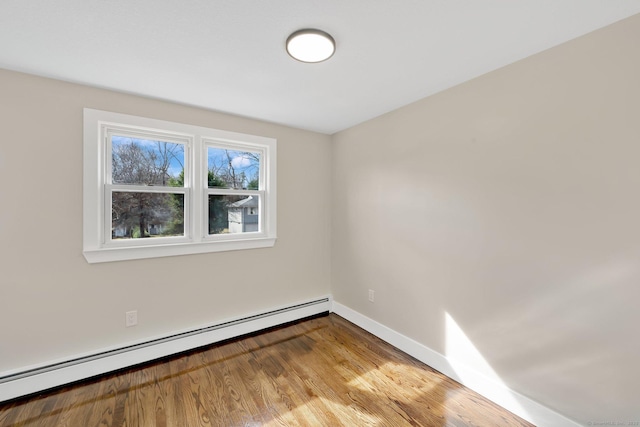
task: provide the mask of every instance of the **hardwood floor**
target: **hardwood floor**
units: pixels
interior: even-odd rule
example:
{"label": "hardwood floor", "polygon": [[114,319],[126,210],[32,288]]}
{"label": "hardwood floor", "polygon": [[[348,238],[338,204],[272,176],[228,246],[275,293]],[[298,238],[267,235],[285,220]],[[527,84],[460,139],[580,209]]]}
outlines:
{"label": "hardwood floor", "polygon": [[209,347],[21,400],[0,404],[0,426],[76,427],[209,426],[427,426],[532,426],[528,423],[336,315],[331,314]]}

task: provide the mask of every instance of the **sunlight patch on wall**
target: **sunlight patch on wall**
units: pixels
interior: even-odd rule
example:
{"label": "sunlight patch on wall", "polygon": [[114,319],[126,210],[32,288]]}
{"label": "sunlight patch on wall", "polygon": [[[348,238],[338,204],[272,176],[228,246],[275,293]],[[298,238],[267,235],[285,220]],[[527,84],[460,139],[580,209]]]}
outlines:
{"label": "sunlight patch on wall", "polygon": [[467,336],[450,314],[445,312],[445,325],[446,339],[445,346],[446,356],[450,365],[458,376],[458,380],[468,387],[482,394],[505,408],[527,419],[526,412],[515,396],[504,383]]}

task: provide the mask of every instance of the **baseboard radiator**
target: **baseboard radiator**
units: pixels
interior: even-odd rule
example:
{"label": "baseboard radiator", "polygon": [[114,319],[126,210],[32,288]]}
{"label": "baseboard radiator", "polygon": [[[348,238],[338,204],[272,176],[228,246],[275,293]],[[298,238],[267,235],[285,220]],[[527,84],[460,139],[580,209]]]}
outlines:
{"label": "baseboard radiator", "polygon": [[227,320],[216,324],[152,339],[120,347],[95,352],[68,359],[0,374],[0,402],[14,399],[132,366],[259,331],[316,315],[331,312],[331,297],[324,297],[246,316]]}

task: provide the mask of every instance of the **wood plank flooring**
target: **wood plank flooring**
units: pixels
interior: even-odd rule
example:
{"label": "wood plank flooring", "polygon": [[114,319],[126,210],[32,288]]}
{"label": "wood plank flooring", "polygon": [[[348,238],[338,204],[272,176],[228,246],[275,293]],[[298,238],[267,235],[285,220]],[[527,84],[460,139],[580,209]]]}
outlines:
{"label": "wood plank flooring", "polygon": [[523,420],[334,314],[329,314],[209,347],[20,400],[0,404],[0,427],[32,426],[45,427],[102,427],[241,426],[245,427],[308,426],[532,426]]}

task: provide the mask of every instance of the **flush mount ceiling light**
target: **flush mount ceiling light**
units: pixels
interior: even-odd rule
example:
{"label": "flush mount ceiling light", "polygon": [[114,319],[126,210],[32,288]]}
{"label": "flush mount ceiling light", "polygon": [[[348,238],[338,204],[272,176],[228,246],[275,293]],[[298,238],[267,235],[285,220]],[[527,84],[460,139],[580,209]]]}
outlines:
{"label": "flush mount ceiling light", "polygon": [[302,29],[291,34],[286,41],[286,49],[289,55],[295,59],[302,62],[313,63],[321,62],[330,58],[335,53],[335,42],[332,36],[323,31],[315,29]]}

